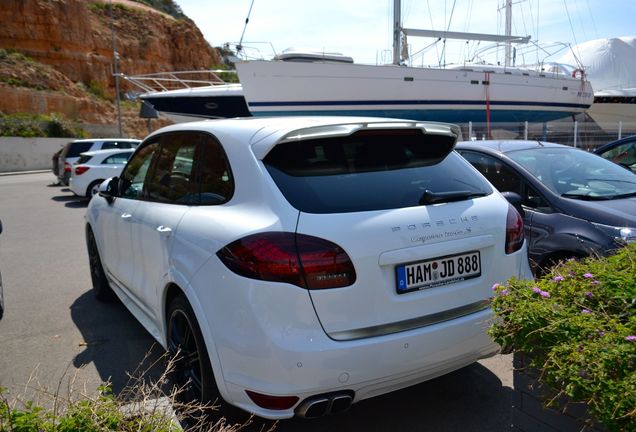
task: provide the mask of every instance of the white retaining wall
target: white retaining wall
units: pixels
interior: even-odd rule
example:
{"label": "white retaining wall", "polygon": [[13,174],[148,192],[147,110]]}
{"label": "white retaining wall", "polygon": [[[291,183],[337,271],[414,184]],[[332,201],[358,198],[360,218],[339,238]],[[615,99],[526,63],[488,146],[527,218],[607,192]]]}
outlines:
{"label": "white retaining wall", "polygon": [[7,137],[0,137],[0,173],[51,169],[53,154],[62,146],[74,138],[29,138]]}

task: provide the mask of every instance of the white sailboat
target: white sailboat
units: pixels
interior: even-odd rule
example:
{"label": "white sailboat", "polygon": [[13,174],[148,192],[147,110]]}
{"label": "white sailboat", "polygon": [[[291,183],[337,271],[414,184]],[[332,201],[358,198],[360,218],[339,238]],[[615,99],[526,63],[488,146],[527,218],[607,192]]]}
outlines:
{"label": "white sailboat", "polygon": [[[576,77],[556,72],[546,72],[510,67],[509,44],[522,42],[528,39],[510,35],[510,13],[512,1],[506,0],[507,36],[464,33],[438,32],[402,28],[400,16],[400,0],[394,3],[394,57],[392,65],[365,65],[352,63],[275,61],[254,60],[236,63],[236,66],[249,111],[255,116],[282,115],[364,115],[462,123],[472,122],[544,122],[583,112],[590,107],[593,99],[592,87],[583,75]],[[449,68],[408,67],[400,65],[401,40],[402,35],[483,40],[508,43],[506,63],[503,67],[486,65]]]}

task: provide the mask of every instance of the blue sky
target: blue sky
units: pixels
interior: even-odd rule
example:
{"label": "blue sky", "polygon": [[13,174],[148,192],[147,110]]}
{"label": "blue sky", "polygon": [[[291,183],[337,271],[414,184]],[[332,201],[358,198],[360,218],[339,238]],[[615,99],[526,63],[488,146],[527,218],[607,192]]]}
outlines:
{"label": "blue sky", "polygon": [[[244,44],[253,48],[249,52],[254,55],[259,54],[266,58],[289,47],[307,48],[342,53],[353,57],[356,62],[376,64],[390,61],[392,0],[326,0],[312,1],[290,0],[255,0],[248,26],[245,33]],[[515,0],[513,12],[513,35],[528,35],[542,43],[561,42],[575,44],[593,39],[636,35],[636,0]],[[412,28],[504,34],[504,11],[498,11],[504,0],[402,0],[403,26]],[[239,42],[252,0],[176,0],[186,15],[195,21],[210,44],[219,46],[226,42]],[[474,56],[484,43],[448,42],[446,48],[432,39],[409,38],[411,54],[428,48],[412,59],[413,65],[433,65],[441,62],[458,63]],[[532,48],[524,58],[526,64],[543,58],[542,52]],[[489,61],[503,60],[500,56],[489,55]],[[561,52],[547,60],[555,60],[565,52]],[[523,63],[519,54],[517,62]]]}

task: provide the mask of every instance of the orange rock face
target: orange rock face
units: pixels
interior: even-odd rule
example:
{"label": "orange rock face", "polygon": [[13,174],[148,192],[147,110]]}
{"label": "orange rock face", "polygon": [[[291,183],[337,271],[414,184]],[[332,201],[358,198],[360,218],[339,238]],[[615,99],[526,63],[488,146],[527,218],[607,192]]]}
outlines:
{"label": "orange rock face", "polygon": [[[135,2],[124,0],[105,1],[89,0],[3,0],[0,10],[0,48],[19,52],[39,63],[49,66],[61,76],[49,75],[48,84],[16,88],[16,82],[27,81],[31,83],[38,80],[38,71],[28,71],[23,66],[17,70],[1,71],[0,82],[1,92],[0,111],[41,113],[60,112],[72,118],[93,122],[103,116],[98,104],[86,100],[86,95],[78,94],[77,85],[101,89],[107,97],[114,97],[115,82],[113,75],[113,29],[116,49],[119,55],[119,72],[130,75],[168,71],[208,69],[221,63],[218,52],[205,41],[201,33],[191,20],[174,18]],[[133,90],[128,83],[121,80],[121,92]],[[52,96],[51,91],[65,93]]]}

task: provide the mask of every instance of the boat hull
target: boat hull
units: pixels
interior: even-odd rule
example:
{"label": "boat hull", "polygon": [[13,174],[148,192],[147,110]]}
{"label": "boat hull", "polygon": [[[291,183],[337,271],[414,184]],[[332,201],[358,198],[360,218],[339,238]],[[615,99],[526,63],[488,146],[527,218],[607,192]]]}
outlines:
{"label": "boat hull", "polygon": [[151,105],[155,110],[164,114],[176,122],[190,121],[205,118],[225,118],[251,116],[248,108],[240,84],[231,84],[229,85],[220,85],[164,91],[143,94],[139,97],[146,103]]}
{"label": "boat hull", "polygon": [[255,116],[274,115],[365,115],[463,123],[468,122],[517,122],[521,121],[540,122],[566,117],[587,110],[592,103],[593,95],[589,82],[560,75],[534,74],[511,69],[499,72],[485,70],[416,68],[397,66],[375,66],[351,64],[305,63],[266,61],[247,61],[236,65],[250,112]]}
{"label": "boat hull", "polygon": [[621,126],[631,129],[636,128],[636,89],[627,89],[629,90],[618,91],[600,92],[595,95],[594,102],[588,113],[592,118],[601,128],[607,132],[616,132],[619,128],[619,121]]}

